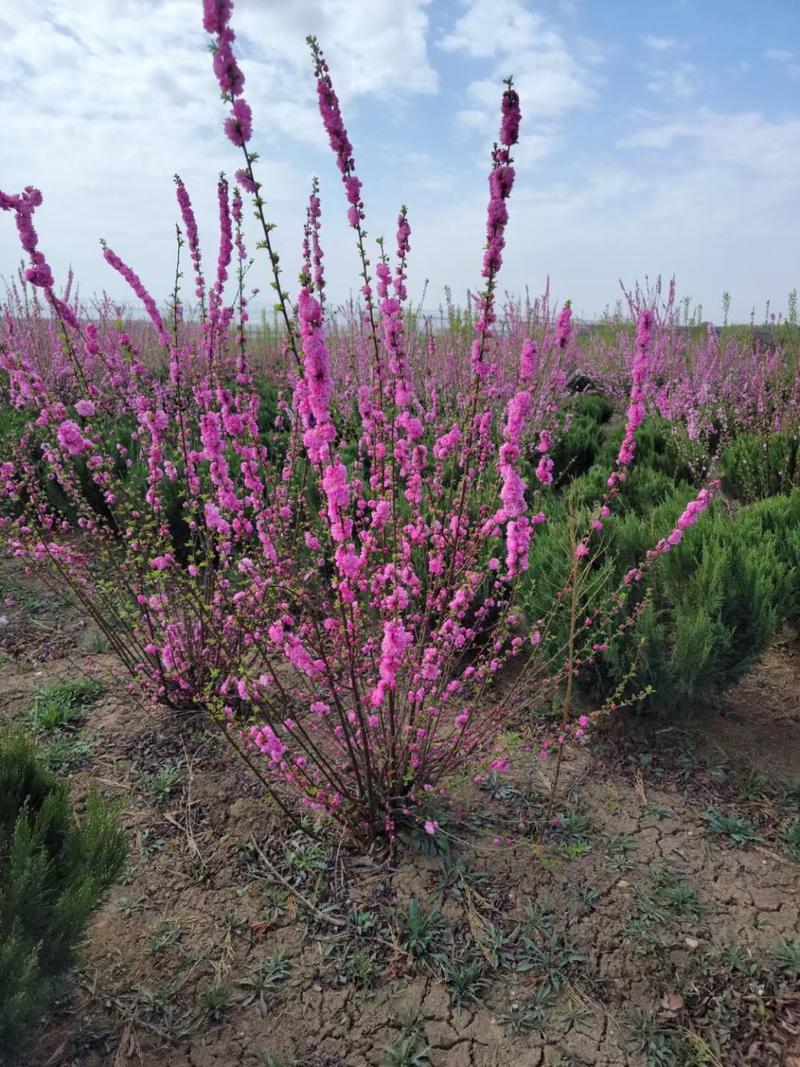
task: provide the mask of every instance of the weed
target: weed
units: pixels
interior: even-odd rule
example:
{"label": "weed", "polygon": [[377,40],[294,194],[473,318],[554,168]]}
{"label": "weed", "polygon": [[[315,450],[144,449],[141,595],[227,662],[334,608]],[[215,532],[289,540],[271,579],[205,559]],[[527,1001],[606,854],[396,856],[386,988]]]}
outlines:
{"label": "weed", "polygon": [[158,931],[151,941],[148,950],[149,955],[153,956],[165,951],[177,945],[181,938],[182,934],[182,930],[179,923],[172,921],[163,922]]}
{"label": "weed", "polygon": [[199,1005],[204,1015],[213,1023],[219,1023],[227,1011],[231,1008],[235,1001],[234,996],[229,986],[220,979],[216,978],[204,984],[199,991]]}
{"label": "weed", "polygon": [[534,905],[529,899],[524,906],[524,911],[525,917],[524,924],[525,932],[528,934],[550,930],[554,927],[555,921],[555,917],[553,911],[545,905]]}
{"label": "weed", "polygon": [[354,937],[359,938],[368,937],[376,932],[379,925],[379,918],[376,913],[368,909],[352,908],[347,917],[348,927]]}
{"label": "weed", "polygon": [[144,858],[148,858],[157,852],[163,851],[166,845],[165,839],[155,836],[155,831],[151,828],[145,828],[139,832],[137,836],[140,855]]}
{"label": "weed", "polygon": [[53,738],[40,752],[42,760],[47,767],[56,774],[64,774],[88,758],[92,750],[92,741],[84,737],[77,737],[63,734]]}
{"label": "weed", "polygon": [[538,1030],[543,1032],[546,1026],[549,1012],[555,1001],[556,995],[552,988],[543,985],[538,987],[530,998],[512,1008],[512,1012],[503,1019],[511,1035],[516,1036]]}
{"label": "weed", "polygon": [[436,886],[437,892],[444,894],[446,892],[459,901],[464,898],[466,888],[477,889],[484,885],[488,882],[488,877],[485,873],[475,870],[464,857],[460,857],[456,860],[451,860],[449,855],[443,855],[442,860],[442,870]]}
{"label": "weed", "polygon": [[327,882],[331,861],[330,848],[323,842],[310,837],[305,832],[297,831],[285,845],[283,861],[288,871],[289,880],[297,887],[312,891],[313,896],[318,894]]}
{"label": "weed", "polygon": [[354,952],[346,952],[340,957],[336,959],[337,976],[342,984],[350,984],[364,990],[372,988],[378,977],[378,954],[374,951],[361,950]]}
{"label": "weed", "polygon": [[796,860],[800,860],[800,818],[794,818],[787,821],[780,829],[780,837],[785,846],[785,850],[790,857]]}
{"label": "weed", "polygon": [[575,895],[585,908],[591,911],[595,909],[598,900],[600,896],[600,892],[596,887],[590,886],[583,887],[585,888],[570,887],[570,891]]}
{"label": "weed", "polygon": [[665,872],[658,872],[653,876],[654,896],[656,903],[677,917],[699,917],[702,909],[693,886],[687,880],[676,878]]}
{"label": "weed", "polygon": [[414,1035],[406,1035],[398,1041],[384,1047],[385,1057],[380,1067],[430,1067],[431,1062],[428,1055],[430,1049],[428,1045],[423,1043],[421,1039]]}
{"label": "weed", "polygon": [[540,988],[549,990],[556,994],[561,990],[578,964],[584,962],[585,957],[577,951],[561,932],[551,932],[534,941],[527,933],[521,936],[518,946],[517,972],[533,972],[541,979]]}
{"label": "weed", "polygon": [[651,805],[647,805],[643,810],[644,815],[656,817],[660,821],[670,817],[672,813],[670,809],[662,805],[655,804]]}
{"label": "weed", "polygon": [[[450,852],[450,840],[446,827],[446,818],[443,812],[438,810],[431,813],[427,812],[418,814],[416,818],[404,821],[397,835],[398,839],[403,845],[411,850],[424,855],[437,856],[446,859]],[[422,821],[435,823],[436,828],[433,834],[427,832]]]}
{"label": "weed", "polygon": [[788,810],[800,812],[800,780],[790,786],[787,786],[784,791],[782,797],[783,804]]}
{"label": "weed", "polygon": [[745,800],[756,800],[768,794],[770,784],[768,776],[754,768],[746,770],[734,772],[733,781],[740,796]]}
{"label": "weed", "polygon": [[509,937],[501,928],[492,923],[488,923],[483,933],[481,941],[481,948],[488,958],[493,969],[498,970],[510,966],[514,961],[513,946]]}
{"label": "weed", "polygon": [[183,766],[182,761],[167,761],[157,772],[144,777],[143,782],[145,788],[158,804],[165,802],[173,792],[180,781]]}
{"label": "weed", "polygon": [[237,984],[248,992],[242,1002],[246,1007],[257,1001],[262,1011],[267,1012],[267,997],[288,980],[290,967],[285,957],[285,950],[279,947],[273,950],[271,954],[260,961],[254,970],[248,977],[241,979]]}
{"label": "weed", "polygon": [[639,1013],[631,1017],[629,1025],[631,1041],[636,1051],[644,1056],[647,1067],[674,1067],[683,1061],[678,1058],[678,1052],[674,1033],[650,1015]]}
{"label": "weed", "polygon": [[444,928],[441,910],[437,905],[428,911],[421,907],[416,897],[411,896],[405,910],[395,909],[395,917],[398,928],[398,937],[402,948],[418,961],[433,953]]}
{"label": "weed", "polygon": [[51,683],[43,688],[35,699],[29,715],[29,726],[35,734],[49,733],[71,723],[82,715],[84,711],[96,701],[102,691],[102,686],[94,679],[85,678]]}
{"label": "weed", "polygon": [[425,1041],[423,1029],[423,1021],[418,1012],[412,1011],[407,1013],[401,1021],[402,1035],[398,1041],[384,1047],[385,1056],[380,1067],[430,1067],[430,1061],[429,1056],[430,1048]]}
{"label": "weed", "polygon": [[88,637],[85,643],[88,651],[95,654],[103,654],[107,652],[109,648],[109,642],[107,636],[101,631],[97,630],[93,630]]}
{"label": "weed", "polygon": [[634,868],[633,854],[637,847],[635,839],[632,835],[624,834],[607,835],[605,842],[607,853],[603,865],[609,870],[624,872]]}
{"label": "weed", "polygon": [[760,842],[762,839],[751,822],[735,811],[724,813],[714,809],[709,809],[701,814],[710,833],[729,837],[736,844],[741,845],[753,842]]}
{"label": "weed", "polygon": [[481,994],[489,985],[484,959],[468,952],[458,954],[454,951],[449,958],[443,958],[440,962],[443,979],[456,1008],[461,1008],[467,1001],[480,1002]]}
{"label": "weed", "polygon": [[735,942],[725,946],[722,953],[722,962],[724,967],[729,970],[747,976],[754,976],[758,971],[758,964],[754,959],[750,947],[739,942]]}
{"label": "weed", "polygon": [[490,772],[481,783],[479,788],[488,794],[491,799],[504,801],[521,799],[523,795],[520,790],[512,785],[501,775],[496,772]]}
{"label": "weed", "polygon": [[228,934],[232,935],[241,933],[248,922],[244,917],[236,915],[234,911],[227,909],[223,915],[223,924]]}
{"label": "weed", "polygon": [[557,811],[547,832],[548,838],[557,844],[561,853],[570,857],[580,855],[591,850],[591,844],[589,839],[593,826],[592,816],[575,802]]}
{"label": "weed", "polygon": [[795,979],[800,978],[800,936],[791,940],[786,939],[778,943],[772,953],[772,959],[776,966],[789,977]]}

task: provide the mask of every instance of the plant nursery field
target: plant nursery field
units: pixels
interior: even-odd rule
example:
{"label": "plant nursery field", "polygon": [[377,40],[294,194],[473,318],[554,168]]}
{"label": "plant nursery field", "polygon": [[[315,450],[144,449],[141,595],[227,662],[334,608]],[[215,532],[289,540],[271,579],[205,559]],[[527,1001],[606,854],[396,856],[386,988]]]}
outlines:
{"label": "plant nursery field", "polygon": [[[407,295],[413,221],[401,207],[391,242],[368,240],[361,180],[329,66],[318,40],[308,39],[321,122],[335,157],[358,267],[357,299],[338,307],[329,295],[320,184],[310,184],[299,281],[286,279],[259,176],[257,119],[247,101],[231,0],[203,0],[223,130],[241,166],[217,181],[218,245],[201,244],[189,188],[176,176],[176,268],[172,293],[152,295],[133,266],[105,243],[102,256],[131,299],[81,298],[72,278],[56,281],[36,215],[44,196],[35,186],[0,193],[0,223],[17,236],[23,260],[0,305],[0,1064],[299,1067],[739,1067],[800,1067],[800,329],[794,290],[784,319],[714,328],[677,299],[674,282],[635,286],[601,323],[581,323],[569,301],[500,295],[523,108],[512,78],[498,86],[499,128],[488,158],[487,208],[474,295],[429,317]],[[275,313],[256,322],[255,280],[272,288]]]}

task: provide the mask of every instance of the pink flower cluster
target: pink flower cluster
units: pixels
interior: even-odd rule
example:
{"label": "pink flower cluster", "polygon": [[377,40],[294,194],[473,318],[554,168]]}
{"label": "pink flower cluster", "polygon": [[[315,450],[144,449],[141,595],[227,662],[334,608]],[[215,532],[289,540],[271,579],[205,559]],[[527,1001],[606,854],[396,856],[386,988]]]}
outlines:
{"label": "pink flower cluster", "polygon": [[215,36],[213,59],[213,68],[224,99],[231,103],[231,112],[224,125],[225,133],[234,145],[244,147],[252,136],[252,111],[243,96],[245,79],[233,53],[235,33],[229,24],[233,7],[232,0],[204,0],[204,10],[203,25],[207,32]]}

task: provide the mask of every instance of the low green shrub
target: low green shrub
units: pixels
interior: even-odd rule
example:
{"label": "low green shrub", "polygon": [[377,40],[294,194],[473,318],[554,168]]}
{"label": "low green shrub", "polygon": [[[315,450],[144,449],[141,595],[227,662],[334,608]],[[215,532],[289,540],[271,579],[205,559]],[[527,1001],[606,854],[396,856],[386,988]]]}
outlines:
{"label": "low green shrub", "polygon": [[589,470],[592,466],[603,441],[603,425],[593,418],[585,415],[576,415],[565,433],[555,441],[551,454],[554,465],[554,477],[556,485],[561,486]]}
{"label": "low green shrub", "polygon": [[800,485],[800,437],[785,431],[781,431],[764,438],[752,433],[744,433],[736,437],[722,453],[720,462],[724,488],[727,494],[734,499],[746,503],[789,492],[795,486]]}
{"label": "low green shrub", "polygon": [[67,786],[48,770],[29,741],[17,732],[0,737],[0,1062],[11,1064],[22,1060],[36,1035],[39,1020],[63,990],[63,977],[75,960],[76,950],[85,933],[88,920],[103,895],[120,874],[127,856],[127,845],[115,814],[94,794],[89,795],[80,824],[71,809]]}
{"label": "low green shrub", "polygon": [[[702,480],[705,468],[705,459],[702,446],[691,440],[683,427],[657,415],[648,415],[636,432],[636,451],[633,469],[647,467],[665,475],[675,482],[683,481],[698,486]],[[621,422],[606,438],[603,446],[596,456],[596,464],[607,472],[613,468],[624,433],[624,426]]]}
{"label": "low green shrub", "polygon": [[[675,488],[664,474],[646,466],[632,470],[601,535],[607,550],[598,554],[578,599],[578,624],[597,606],[608,605],[615,589],[629,590],[625,609],[588,629],[589,642],[608,645],[596,662],[581,669],[580,680],[594,699],[606,699],[626,678],[631,691],[653,688],[646,704],[666,711],[691,710],[697,701],[733,686],[758,661],[780,620],[800,623],[800,490],[733,510],[717,501],[675,548],[645,569],[643,582],[625,587],[623,577],[646,558],[647,551],[669,532],[696,489],[685,483]],[[538,531],[521,600],[530,628],[547,615],[556,593],[568,584],[571,566],[572,525],[579,535],[588,527],[589,505],[596,501],[600,478],[597,468],[576,480],[550,510],[548,521]],[[551,612],[542,638],[556,668],[562,663],[570,626],[570,598],[564,598]],[[636,609],[637,617],[622,641],[613,638],[616,626]],[[587,643],[587,631],[582,631],[578,642]]]}
{"label": "low green shrub", "polygon": [[593,393],[580,393],[573,398],[566,413],[571,419],[565,432],[557,433],[551,454],[554,464],[554,477],[556,486],[567,484],[573,479],[589,470],[593,464],[604,440],[604,427],[613,414],[613,405],[605,396]]}
{"label": "low green shrub", "polygon": [[[657,561],[631,593],[634,598],[646,598],[633,632],[644,641],[640,649],[633,641],[611,644],[596,674],[603,690],[609,690],[630,672],[636,654],[634,686],[653,686],[652,702],[665,710],[692,709],[695,701],[733,686],[760,658],[778,622],[797,609],[797,567],[788,559],[787,540],[796,545],[800,534],[800,523],[792,524],[792,508],[781,506],[755,514],[746,509],[732,515],[717,503],[685,535],[681,543]],[[683,491],[644,517],[633,514],[610,519],[605,530],[616,561],[614,578],[618,581],[672,526],[691,493]]]}

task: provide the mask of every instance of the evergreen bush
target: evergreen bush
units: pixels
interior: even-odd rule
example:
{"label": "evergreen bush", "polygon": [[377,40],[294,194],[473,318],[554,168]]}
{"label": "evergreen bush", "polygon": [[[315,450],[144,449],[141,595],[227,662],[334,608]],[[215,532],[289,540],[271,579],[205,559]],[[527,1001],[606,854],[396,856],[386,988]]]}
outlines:
{"label": "evergreen bush", "polygon": [[70,803],[66,783],[57,779],[45,766],[25,736],[12,732],[0,738],[0,1063],[20,1062],[36,1035],[38,1021],[63,990],[63,977],[73,964],[91,914],[123,868],[127,853],[126,841],[117,818],[96,794],[89,795],[81,822],[76,819]]}
{"label": "evergreen bush", "polygon": [[765,438],[753,433],[743,433],[735,438],[721,454],[721,467],[725,491],[731,497],[745,504],[787,492],[800,483],[800,438],[786,431],[782,431]]}

